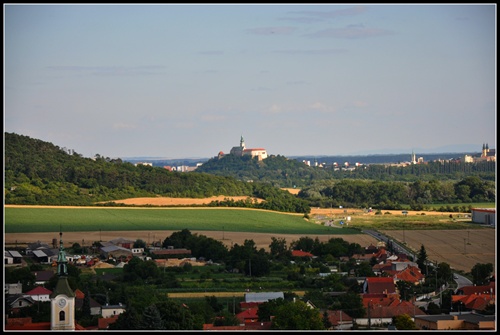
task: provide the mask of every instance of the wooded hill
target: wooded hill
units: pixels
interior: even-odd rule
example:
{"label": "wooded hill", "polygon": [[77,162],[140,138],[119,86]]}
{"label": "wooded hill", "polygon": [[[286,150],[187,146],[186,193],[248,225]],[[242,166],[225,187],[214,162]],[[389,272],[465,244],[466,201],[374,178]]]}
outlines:
{"label": "wooded hill", "polygon": [[136,197],[151,197],[158,196],[201,198],[221,195],[230,196],[244,196],[261,198],[266,201],[260,204],[248,201],[234,203],[230,201],[217,204],[224,206],[235,206],[271,209],[287,212],[308,213],[310,209],[305,201],[287,192],[267,184],[242,182],[230,177],[212,175],[205,173],[190,173],[172,172],[163,168],[140,165],[136,166],[118,159],[111,159],[98,156],[94,159],[86,158],[75,152],[70,154],[65,150],[48,142],[13,133],[5,133],[5,158],[5,204],[73,205],[89,205],[105,201],[109,202],[120,199]]}

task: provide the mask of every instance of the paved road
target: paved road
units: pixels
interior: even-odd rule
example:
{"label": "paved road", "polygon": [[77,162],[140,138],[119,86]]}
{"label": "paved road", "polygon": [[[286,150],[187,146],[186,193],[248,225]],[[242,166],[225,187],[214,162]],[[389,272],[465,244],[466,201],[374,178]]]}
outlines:
{"label": "paved road", "polygon": [[457,289],[466,286],[470,286],[474,283],[467,278],[457,273],[454,273],[453,276],[454,281],[457,283]]}
{"label": "paved road", "polygon": [[371,236],[372,236],[378,240],[385,243],[387,246],[390,239],[391,240],[392,246],[395,253],[405,254],[409,257],[412,257],[415,262],[416,258],[416,255],[405,248],[399,241],[395,241],[394,239],[391,239],[383,234],[378,232],[379,231],[371,230],[363,230],[362,232]]}

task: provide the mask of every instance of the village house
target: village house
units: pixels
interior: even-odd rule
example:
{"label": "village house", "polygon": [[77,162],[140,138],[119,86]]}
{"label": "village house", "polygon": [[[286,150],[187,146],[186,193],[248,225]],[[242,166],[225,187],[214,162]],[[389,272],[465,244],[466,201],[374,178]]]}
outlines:
{"label": "village house", "polygon": [[132,254],[131,250],[123,247],[114,245],[109,245],[111,246],[106,246],[101,248],[100,250],[101,254],[101,257],[105,259],[123,259],[131,258]]}
{"label": "village house", "polygon": [[33,289],[25,293],[25,295],[31,297],[34,301],[45,302],[50,301],[50,295],[52,291],[41,286],[38,286]]}
{"label": "village house", "polygon": [[[343,311],[335,310],[326,310],[328,320],[331,324],[331,327],[327,330],[350,330],[353,326],[353,318],[344,312]],[[323,311],[322,314],[323,316]]]}
{"label": "village house", "polygon": [[292,250],[292,257],[303,258],[315,258],[315,257],[312,253],[300,250]]}
{"label": "village house", "polygon": [[396,288],[393,277],[366,277],[363,286],[363,293],[378,294],[392,294],[396,293]]}
{"label": "village house", "polygon": [[447,314],[416,316],[415,319],[415,324],[418,329],[425,330],[439,330],[443,331],[464,330],[496,330],[496,315],[484,315],[468,312],[467,313],[455,314]]}
{"label": "village house", "polygon": [[18,251],[14,250],[6,250],[4,253],[4,264],[7,265],[18,265],[22,264],[22,256]]}
{"label": "village house", "polygon": [[19,283],[5,283],[5,294],[8,295],[17,294],[21,294],[22,292],[22,283],[18,282]]}
{"label": "village house", "polygon": [[5,304],[10,307],[10,311],[11,315],[9,316],[14,316],[18,314],[20,311],[20,309],[28,307],[33,305],[36,302],[29,296],[27,296],[23,294],[17,294],[13,295],[9,295],[5,297]]}
{"label": "village house", "polygon": [[363,305],[366,310],[366,316],[362,318],[356,318],[355,322],[360,325],[367,326],[384,326],[392,323],[392,318],[398,315],[407,314],[413,318],[419,315],[428,315],[413,303],[405,300],[400,300],[398,294],[363,294],[362,297]]}
{"label": "village house", "polygon": [[125,305],[120,304],[116,305],[108,305],[108,304],[101,306],[101,314],[103,318],[107,318],[115,316],[122,314],[126,310]]}
{"label": "village house", "polygon": [[[85,295],[81,290],[77,289],[76,291],[75,289],[75,310],[80,312],[82,308],[84,303]],[[101,315],[101,304],[100,304],[91,297],[89,297],[90,307],[90,314],[93,315]]]}
{"label": "village house", "polygon": [[32,275],[33,273],[35,277],[35,284],[38,285],[42,286],[47,283],[48,283],[51,278],[55,275],[55,272],[50,270],[42,270],[38,271],[32,271]]}

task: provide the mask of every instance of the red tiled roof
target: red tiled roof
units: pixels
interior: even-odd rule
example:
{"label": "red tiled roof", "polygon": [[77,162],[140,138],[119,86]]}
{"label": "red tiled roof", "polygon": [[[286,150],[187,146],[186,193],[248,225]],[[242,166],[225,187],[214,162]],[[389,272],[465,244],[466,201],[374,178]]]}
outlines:
{"label": "red tiled roof", "polygon": [[81,290],[77,289],[75,291],[75,298],[78,299],[84,299],[85,297],[85,295]]}
{"label": "red tiled roof", "polygon": [[262,303],[263,302],[247,302],[244,301],[240,302],[240,307],[242,310],[250,308],[258,308],[258,305]]}
{"label": "red tiled roof", "polygon": [[52,292],[52,291],[46,288],[41,286],[38,286],[33,289],[25,293],[28,295],[42,295],[46,294],[50,295]]}
{"label": "red tiled roof", "polygon": [[109,325],[115,323],[119,316],[120,315],[113,315],[113,316],[106,318],[99,318],[98,321],[98,329],[103,330],[104,330],[108,329]]}
{"label": "red tiled roof", "polygon": [[345,312],[336,310],[335,311],[329,310],[327,311],[328,319],[332,325],[332,326],[336,326],[340,324],[342,323],[340,322],[345,323],[352,322],[353,318],[348,315]]}
{"label": "red tiled roof", "polygon": [[256,321],[258,320],[258,308],[249,308],[237,314],[236,315],[236,316],[239,320],[243,322]]}
{"label": "red tiled roof", "polygon": [[258,151],[264,151],[267,149],[261,148],[248,148],[250,149],[246,149],[242,150],[245,152]]}
{"label": "red tiled roof", "polygon": [[368,277],[366,278],[367,286],[367,292],[365,293],[384,293],[388,294],[396,292],[396,288],[392,277]]}
{"label": "red tiled roof", "polygon": [[473,286],[475,285],[465,286],[461,287],[459,290],[465,295],[478,294],[483,293],[483,294],[487,293],[489,294],[490,293],[495,294],[495,283],[494,281],[489,283],[489,285]]}
{"label": "red tiled roof", "polygon": [[365,299],[363,299],[363,303],[367,311],[366,315],[370,315],[371,318],[391,318],[398,315],[405,314],[412,316],[417,315],[428,315],[419,308],[415,306],[409,301],[401,301],[397,300],[391,301],[390,305],[384,305],[368,300],[365,306]]}
{"label": "red tiled roof", "polygon": [[395,293],[393,294],[363,294],[362,297],[363,304],[366,308],[370,304],[375,304],[379,306],[384,306],[397,305],[400,303],[399,294]]}
{"label": "red tiled roof", "polygon": [[297,257],[313,257],[314,255],[308,252],[307,252],[300,250],[293,250],[292,252],[292,256]]}
{"label": "red tiled roof", "polygon": [[417,283],[421,281],[426,276],[422,275],[422,274],[418,268],[414,266],[408,265],[406,268],[400,271],[393,276],[394,279],[397,279],[412,283]]}
{"label": "red tiled roof", "polygon": [[[18,330],[22,331],[37,330],[45,331],[46,330],[51,330],[51,322],[39,322],[33,323],[31,317],[26,317],[24,318],[7,318],[7,323],[5,326],[5,330]],[[89,330],[77,323],[75,323],[75,330]]]}
{"label": "red tiled roof", "polygon": [[394,283],[393,279],[390,277],[367,277],[366,280],[369,283]]}
{"label": "red tiled roof", "polygon": [[490,304],[495,304],[495,295],[491,294],[472,294],[470,295],[452,295],[452,303],[460,302],[464,304],[467,309],[476,310],[483,310]]}

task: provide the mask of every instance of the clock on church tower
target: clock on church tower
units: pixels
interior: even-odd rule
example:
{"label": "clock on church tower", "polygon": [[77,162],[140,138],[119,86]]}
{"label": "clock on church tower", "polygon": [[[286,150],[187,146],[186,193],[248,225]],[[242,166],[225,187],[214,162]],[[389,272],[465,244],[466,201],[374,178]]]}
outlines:
{"label": "clock on church tower", "polygon": [[57,271],[58,279],[56,287],[50,296],[51,306],[51,330],[75,330],[75,295],[68,282],[67,261],[63,245],[62,236],[62,232],[60,232],[60,242],[59,253],[57,263]]}

